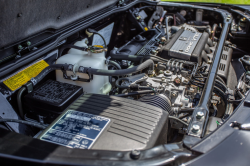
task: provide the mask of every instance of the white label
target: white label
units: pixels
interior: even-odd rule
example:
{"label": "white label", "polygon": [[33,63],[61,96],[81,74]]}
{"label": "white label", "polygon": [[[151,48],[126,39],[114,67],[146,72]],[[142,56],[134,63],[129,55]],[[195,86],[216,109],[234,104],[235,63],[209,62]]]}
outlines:
{"label": "white label", "polygon": [[[107,45],[109,44],[113,29],[114,23],[111,23],[111,24],[97,32],[100,34],[104,37],[105,40]],[[92,45],[100,45],[104,46],[104,43],[102,38],[98,35],[94,35]]]}

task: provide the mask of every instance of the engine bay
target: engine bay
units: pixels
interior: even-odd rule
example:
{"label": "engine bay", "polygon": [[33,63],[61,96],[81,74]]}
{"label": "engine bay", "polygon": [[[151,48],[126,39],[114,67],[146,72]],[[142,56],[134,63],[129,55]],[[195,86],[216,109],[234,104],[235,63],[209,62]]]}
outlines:
{"label": "engine bay", "polygon": [[[146,150],[164,144],[178,143],[193,138],[197,138],[196,143],[212,133],[225,123],[246,95],[250,88],[249,65],[249,55],[235,45],[240,42],[229,35],[243,32],[249,23],[236,14],[224,13],[208,8],[198,8],[161,5],[150,5],[139,3],[124,11],[109,16],[60,41],[57,47],[32,63],[2,79],[0,90],[16,112],[17,122],[21,123],[18,129],[13,125],[15,121],[3,121],[0,127],[12,131],[48,142],[71,148],[119,151]],[[20,54],[30,49],[27,43],[21,45]],[[23,73],[29,76],[28,80],[23,77],[23,82],[19,81]],[[229,33],[225,25],[231,28]],[[231,23],[238,26],[229,26]],[[33,50],[39,49],[37,45]],[[186,147],[190,143],[186,141]]]}

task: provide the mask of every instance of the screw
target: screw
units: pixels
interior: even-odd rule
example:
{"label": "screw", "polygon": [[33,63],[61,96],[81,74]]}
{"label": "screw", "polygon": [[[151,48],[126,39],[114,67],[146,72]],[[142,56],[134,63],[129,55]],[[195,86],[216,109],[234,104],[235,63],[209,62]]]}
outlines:
{"label": "screw", "polygon": [[152,50],[151,52],[152,54],[156,54],[158,52],[156,50]]}
{"label": "screw", "polygon": [[192,132],[195,133],[196,133],[200,130],[200,126],[196,124],[194,124],[192,128]]}
{"label": "screw", "polygon": [[197,111],[196,117],[197,119],[201,119],[204,115],[205,114],[201,111],[199,111],[198,113]]}
{"label": "screw", "polygon": [[22,45],[18,45],[18,49],[21,50],[23,48]]}
{"label": "screw", "polygon": [[28,45],[26,46],[28,46],[32,45],[31,44],[30,40],[29,42],[28,40],[26,44]]}
{"label": "screw", "polygon": [[140,150],[135,150],[135,149],[131,151],[130,156],[132,159],[138,159],[140,156]]}

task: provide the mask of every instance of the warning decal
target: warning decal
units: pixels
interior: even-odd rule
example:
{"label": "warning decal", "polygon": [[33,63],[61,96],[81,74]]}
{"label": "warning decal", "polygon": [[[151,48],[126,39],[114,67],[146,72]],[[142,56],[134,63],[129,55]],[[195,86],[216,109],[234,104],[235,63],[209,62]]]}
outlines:
{"label": "warning decal", "polygon": [[42,60],[38,62],[19,72],[15,75],[9,78],[2,82],[7,86],[7,87],[13,91],[17,89],[26,83],[32,78],[37,76],[42,70],[49,66],[44,60]]}

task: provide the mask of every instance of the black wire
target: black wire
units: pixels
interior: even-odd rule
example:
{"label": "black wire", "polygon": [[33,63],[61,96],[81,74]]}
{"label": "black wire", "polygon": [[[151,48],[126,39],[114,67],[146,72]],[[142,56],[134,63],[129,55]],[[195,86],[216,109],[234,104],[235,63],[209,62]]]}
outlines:
{"label": "black wire", "polygon": [[141,10],[145,8],[155,8],[155,6],[144,6],[137,9]]}
{"label": "black wire", "polygon": [[101,35],[102,34],[97,33],[95,34],[99,35],[102,39],[104,43],[105,47],[106,49],[107,47],[105,38]]}
{"label": "black wire", "polygon": [[188,123],[185,122],[180,119],[178,119],[178,118],[173,116],[169,116],[169,119],[173,119],[187,126],[188,126]]}
{"label": "black wire", "polygon": [[179,119],[182,119],[186,117],[191,116],[191,114],[190,113],[186,113],[185,115],[179,117]]}
{"label": "black wire", "polygon": [[42,125],[37,124],[30,122],[22,120],[14,119],[0,119],[0,123],[3,122],[11,122],[20,123],[32,126],[42,129],[45,129],[48,128]]}

